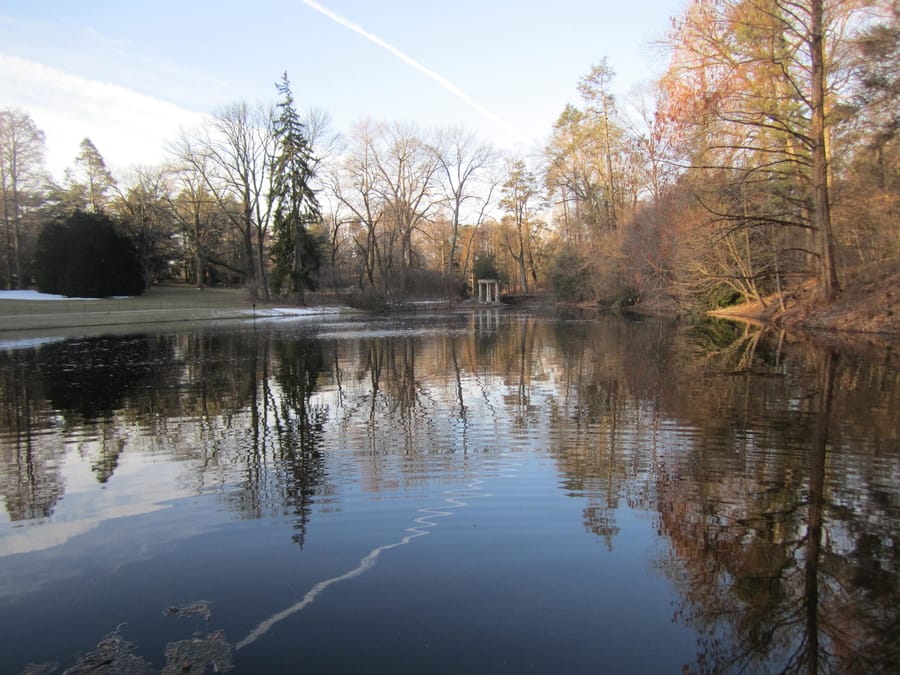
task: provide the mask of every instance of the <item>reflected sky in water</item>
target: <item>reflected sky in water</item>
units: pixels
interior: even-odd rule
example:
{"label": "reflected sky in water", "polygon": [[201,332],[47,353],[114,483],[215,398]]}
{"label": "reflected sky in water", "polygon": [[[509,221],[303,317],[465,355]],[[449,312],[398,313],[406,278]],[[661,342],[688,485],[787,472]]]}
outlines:
{"label": "reflected sky in water", "polygon": [[[722,324],[688,327],[659,320],[545,318],[493,309],[387,318],[288,323],[8,345],[0,354],[0,627],[4,637],[1,670],[18,673],[29,663],[69,666],[117,628],[149,668],[163,669],[167,644],[223,630],[238,672],[511,672],[835,671],[889,671],[898,660],[898,512],[900,376],[888,363],[825,351],[758,329]],[[163,611],[200,600],[210,603],[210,619]]]}

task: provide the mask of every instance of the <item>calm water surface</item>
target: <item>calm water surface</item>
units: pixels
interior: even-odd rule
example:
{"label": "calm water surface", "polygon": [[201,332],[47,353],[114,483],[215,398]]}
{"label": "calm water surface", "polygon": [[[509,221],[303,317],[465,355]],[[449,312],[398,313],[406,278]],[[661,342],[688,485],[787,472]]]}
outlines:
{"label": "calm water surface", "polygon": [[241,672],[392,673],[781,672],[890,672],[900,661],[900,374],[890,365],[819,350],[747,328],[713,325],[697,330],[655,320],[550,319],[498,310],[371,320],[332,319],[0,345],[0,673],[112,663],[128,671],[199,672],[207,661]]}

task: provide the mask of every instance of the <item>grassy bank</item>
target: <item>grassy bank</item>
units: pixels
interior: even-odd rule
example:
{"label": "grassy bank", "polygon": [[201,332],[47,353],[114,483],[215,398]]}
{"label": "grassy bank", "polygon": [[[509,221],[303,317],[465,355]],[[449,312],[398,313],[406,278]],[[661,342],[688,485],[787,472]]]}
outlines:
{"label": "grassy bank", "polygon": [[70,328],[111,326],[244,318],[253,317],[254,307],[245,289],[197,289],[184,286],[159,286],[148,289],[142,296],[119,299],[84,299],[38,300],[0,299],[0,332],[32,332]]}

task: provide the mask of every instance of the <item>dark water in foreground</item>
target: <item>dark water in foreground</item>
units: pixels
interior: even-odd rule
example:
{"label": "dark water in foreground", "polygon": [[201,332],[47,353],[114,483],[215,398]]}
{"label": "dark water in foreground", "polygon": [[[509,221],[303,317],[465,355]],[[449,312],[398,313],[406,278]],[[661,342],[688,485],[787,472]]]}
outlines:
{"label": "dark water in foreground", "polygon": [[889,366],[816,350],[731,325],[694,330],[654,320],[555,320],[486,309],[480,313],[418,316],[372,321],[299,322],[0,346],[0,672],[17,672],[32,664],[115,661],[125,668],[200,672],[206,659],[239,672],[392,673],[780,672],[889,672],[900,662],[900,375]]}

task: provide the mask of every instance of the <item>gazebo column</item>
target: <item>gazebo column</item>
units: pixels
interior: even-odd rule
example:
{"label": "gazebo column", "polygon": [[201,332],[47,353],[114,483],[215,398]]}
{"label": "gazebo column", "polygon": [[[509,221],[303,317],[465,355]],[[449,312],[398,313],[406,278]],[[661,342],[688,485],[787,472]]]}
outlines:
{"label": "gazebo column", "polygon": [[495,304],[499,302],[499,281],[495,279],[477,279],[478,289],[478,300],[480,304]]}

